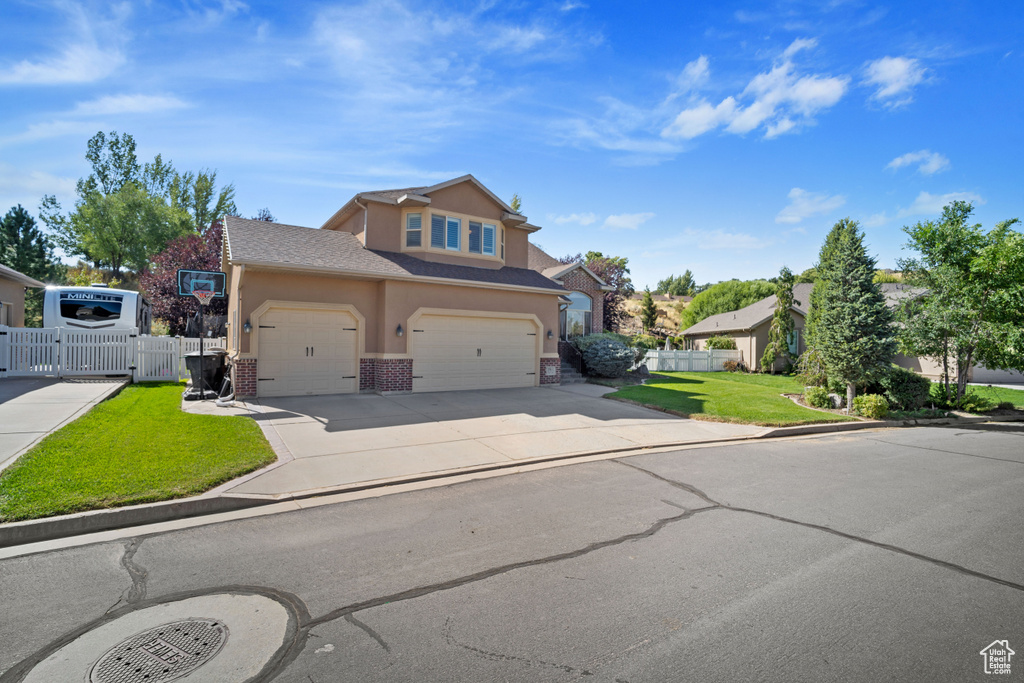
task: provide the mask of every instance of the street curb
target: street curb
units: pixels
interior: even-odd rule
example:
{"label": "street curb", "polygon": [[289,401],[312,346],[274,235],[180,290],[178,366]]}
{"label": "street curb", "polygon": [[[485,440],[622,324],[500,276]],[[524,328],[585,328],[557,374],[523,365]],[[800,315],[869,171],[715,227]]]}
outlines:
{"label": "street curb", "polygon": [[218,487],[221,493],[213,495],[209,492],[198,497],[111,509],[89,511],[55,518],[0,524],[0,548],[52,540],[84,534],[179,520],[319,497],[365,491],[487,473],[603,455],[634,454],[661,449],[735,444],[759,440],[866,430],[926,426],[940,426],[1024,422],[1024,418],[971,416],[925,420],[886,421],[864,421],[772,428],[750,435],[573,453],[461,468],[275,495],[261,494],[233,494]]}

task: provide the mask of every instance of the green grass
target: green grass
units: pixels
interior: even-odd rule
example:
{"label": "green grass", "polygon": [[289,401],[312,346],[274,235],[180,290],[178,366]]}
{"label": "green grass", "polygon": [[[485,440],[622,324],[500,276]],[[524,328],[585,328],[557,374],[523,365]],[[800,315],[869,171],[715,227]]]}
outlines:
{"label": "green grass", "polygon": [[854,418],[812,410],[796,404],[780,393],[802,393],[803,387],[794,377],[786,376],[720,372],[712,373],[673,373],[654,373],[646,385],[625,387],[612,394],[611,398],[624,399],[697,419],[767,426],[784,426],[849,421]]}
{"label": "green grass", "polygon": [[1007,389],[998,387],[969,385],[967,388],[968,392],[976,394],[991,401],[995,404],[1007,402],[1013,403],[1016,408],[1020,409],[1024,409],[1024,390]]}
{"label": "green grass", "polygon": [[117,396],[96,406],[88,413],[43,440],[0,475],[0,521],[11,522],[90,510],[166,500],[198,494],[219,484],[273,462],[277,458],[257,424],[248,417],[186,414],[179,409],[184,384],[154,383],[128,386]]}

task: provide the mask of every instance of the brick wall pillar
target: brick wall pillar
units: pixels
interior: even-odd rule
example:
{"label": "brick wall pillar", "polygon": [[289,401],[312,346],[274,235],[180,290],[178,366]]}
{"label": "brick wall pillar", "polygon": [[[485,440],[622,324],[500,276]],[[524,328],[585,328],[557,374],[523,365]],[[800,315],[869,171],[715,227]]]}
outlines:
{"label": "brick wall pillar", "polygon": [[375,359],[374,380],[376,392],[381,394],[396,393],[407,393],[412,391],[413,383],[412,375],[413,363],[412,359],[379,359]]}
{"label": "brick wall pillar", "polygon": [[360,358],[360,391],[372,391],[376,389],[375,377],[376,359],[372,358]]}
{"label": "brick wall pillar", "polygon": [[255,397],[257,394],[257,358],[239,358],[234,361],[234,365],[232,382],[235,396],[240,398],[249,397]]}
{"label": "brick wall pillar", "polygon": [[540,376],[539,383],[541,386],[548,385],[555,385],[560,384],[561,362],[561,358],[540,358]]}

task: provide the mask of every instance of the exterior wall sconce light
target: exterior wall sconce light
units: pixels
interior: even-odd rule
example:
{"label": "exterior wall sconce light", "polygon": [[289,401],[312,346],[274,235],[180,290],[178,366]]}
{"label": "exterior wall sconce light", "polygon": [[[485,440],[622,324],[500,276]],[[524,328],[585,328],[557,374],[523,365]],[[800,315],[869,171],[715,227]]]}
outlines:
{"label": "exterior wall sconce light", "polygon": [[553,339],[553,331],[549,329],[547,332],[547,339],[549,340]]}
{"label": "exterior wall sconce light", "polygon": [[398,337],[402,337],[404,335],[404,331],[402,326],[403,325],[399,324],[396,330],[396,334]]}
{"label": "exterior wall sconce light", "polygon": [[251,333],[252,330],[252,326],[249,320],[248,321],[247,319],[243,325],[243,332],[247,334]]}

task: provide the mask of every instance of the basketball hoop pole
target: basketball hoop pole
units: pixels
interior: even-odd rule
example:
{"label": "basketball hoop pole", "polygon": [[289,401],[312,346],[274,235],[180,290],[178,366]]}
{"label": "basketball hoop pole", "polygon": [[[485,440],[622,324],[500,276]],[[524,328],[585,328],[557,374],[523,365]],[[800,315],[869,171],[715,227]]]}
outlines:
{"label": "basketball hoop pole", "polygon": [[[209,291],[196,290],[192,293],[199,302],[199,333],[200,341],[199,345],[200,355],[200,370],[199,375],[200,389],[200,400],[205,401],[205,376],[204,331],[204,318],[205,302],[212,300],[213,292]],[[212,392],[216,390],[211,387]]]}

